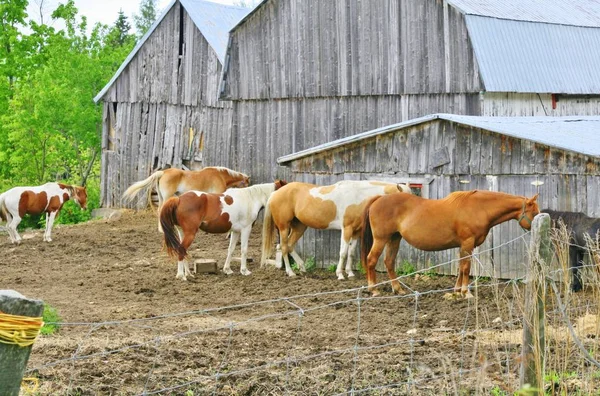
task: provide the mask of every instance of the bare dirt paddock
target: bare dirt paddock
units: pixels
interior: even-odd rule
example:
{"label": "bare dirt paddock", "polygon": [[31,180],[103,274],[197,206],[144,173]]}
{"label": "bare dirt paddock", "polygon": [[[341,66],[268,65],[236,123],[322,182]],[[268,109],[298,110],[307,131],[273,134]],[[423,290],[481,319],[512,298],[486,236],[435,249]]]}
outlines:
{"label": "bare dirt paddock", "polygon": [[[441,290],[453,287],[454,277],[408,277],[403,281],[416,293],[394,297],[388,285],[382,298],[372,299],[361,288],[366,282],[360,273],[356,280],[340,282],[327,270],[319,270],[288,279],[282,271],[250,264],[252,275],[200,275],[188,282],[175,279],[176,264],[165,255],[153,212],[126,213],[117,221],[96,220],[82,225],[55,227],[52,244],[42,243],[41,231],[18,246],[10,245],[6,234],[1,234],[0,288],[14,289],[32,298],[39,298],[57,309],[65,324],[57,334],[39,339],[35,344],[26,376],[38,378],[37,394],[123,395],[142,394],[220,395],[337,394],[453,394],[490,393],[492,389],[510,391],[518,388],[518,356],[520,352],[521,286],[488,280],[479,286],[476,300],[445,301]],[[225,236],[199,233],[192,247],[192,258],[216,258],[222,267],[228,243]],[[260,230],[256,227],[250,241],[250,256],[259,260]],[[379,274],[381,282],[388,276]]]}

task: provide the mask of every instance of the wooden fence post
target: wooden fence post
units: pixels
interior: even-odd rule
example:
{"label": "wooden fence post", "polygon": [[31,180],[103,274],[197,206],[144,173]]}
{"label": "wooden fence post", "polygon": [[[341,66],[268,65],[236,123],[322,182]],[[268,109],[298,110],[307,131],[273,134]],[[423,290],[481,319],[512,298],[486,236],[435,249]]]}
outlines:
{"label": "wooden fence post", "polygon": [[545,340],[545,312],[546,276],[552,255],[551,243],[549,234],[550,226],[550,218],[548,214],[543,213],[536,216],[533,221],[531,230],[532,234],[530,246],[530,254],[525,291],[523,326],[522,359],[520,370],[520,383],[522,388],[527,384],[532,388],[536,389],[538,394],[544,395],[544,384]]}
{"label": "wooden fence post", "polygon": [[[32,345],[26,346],[22,346],[0,342],[0,394],[10,396],[18,396],[25,369],[32,349]],[[29,299],[17,292],[12,290],[0,290],[0,312],[4,314],[15,315],[29,317],[42,317],[44,307],[42,301]],[[4,319],[0,318],[0,324],[7,323]]]}

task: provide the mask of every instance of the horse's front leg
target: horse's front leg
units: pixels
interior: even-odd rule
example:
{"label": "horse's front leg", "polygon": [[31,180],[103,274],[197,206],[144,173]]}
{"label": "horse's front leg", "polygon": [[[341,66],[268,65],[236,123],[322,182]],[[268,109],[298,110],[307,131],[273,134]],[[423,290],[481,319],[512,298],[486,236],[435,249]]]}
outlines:
{"label": "horse's front leg", "polygon": [[223,268],[223,272],[228,275],[232,274],[233,272],[230,267],[232,256],[238,241],[240,235],[239,232],[231,230],[230,242],[227,257]]}
{"label": "horse's front leg", "polygon": [[340,244],[339,259],[336,271],[337,279],[340,280],[345,280],[343,273],[344,264],[347,260],[349,248],[349,244],[346,239],[348,234],[347,235],[344,229],[342,233],[341,240]]}
{"label": "horse's front leg", "polygon": [[247,258],[248,244],[251,231],[251,226],[243,229],[241,233],[241,264],[240,273],[243,275],[250,275],[251,273],[247,268]]}
{"label": "horse's front leg", "polygon": [[465,298],[473,298],[473,295],[468,288],[469,284],[471,263],[471,256],[473,252],[475,244],[468,242],[461,247],[460,254],[461,258],[459,268],[459,276],[457,279],[457,283],[455,286],[455,293],[458,293],[459,286],[461,295]]}
{"label": "horse's front leg", "polygon": [[358,240],[359,242],[359,236],[357,235],[358,236],[354,237],[350,240],[350,244],[348,250],[348,256],[346,264],[346,273],[349,279],[350,278],[354,278],[355,276],[352,269],[352,265],[354,260],[354,256],[357,250]]}
{"label": "horse's front leg", "polygon": [[580,271],[580,267],[582,266],[584,257],[584,252],[579,248],[575,246],[569,246],[570,263],[572,275],[571,291],[578,292],[582,290],[582,283]]}
{"label": "horse's front leg", "polygon": [[52,241],[51,236],[51,231],[55,217],[57,212],[50,212],[46,214],[46,227],[43,240],[47,242],[51,242]]}
{"label": "horse's front leg", "polygon": [[10,218],[10,214],[7,217],[7,228],[9,231],[9,235],[13,244],[20,244],[20,243],[22,239],[19,234],[17,230],[17,228],[20,222],[21,222],[21,218],[17,215],[12,217],[12,221]]}

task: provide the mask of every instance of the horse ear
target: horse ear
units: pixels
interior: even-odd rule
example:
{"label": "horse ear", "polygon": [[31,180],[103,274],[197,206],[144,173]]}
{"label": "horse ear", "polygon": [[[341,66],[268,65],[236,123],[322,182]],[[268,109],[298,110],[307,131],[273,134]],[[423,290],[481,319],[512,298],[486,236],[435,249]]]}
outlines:
{"label": "horse ear", "polygon": [[539,193],[536,193],[530,200],[531,202],[536,201],[539,195]]}

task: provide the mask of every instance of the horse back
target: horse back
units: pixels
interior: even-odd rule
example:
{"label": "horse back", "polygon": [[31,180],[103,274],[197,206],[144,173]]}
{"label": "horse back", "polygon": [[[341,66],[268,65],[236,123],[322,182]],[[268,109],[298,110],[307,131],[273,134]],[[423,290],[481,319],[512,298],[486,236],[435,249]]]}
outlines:
{"label": "horse back", "polygon": [[[194,228],[198,228],[210,233],[223,233],[231,230],[231,224],[229,214],[223,212],[221,200],[222,194],[216,194],[192,191],[179,196],[178,221],[180,225],[189,224]],[[227,197],[225,199],[227,203]]]}

